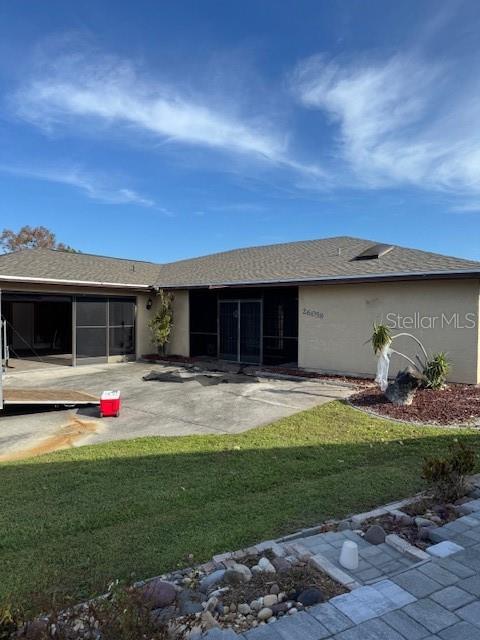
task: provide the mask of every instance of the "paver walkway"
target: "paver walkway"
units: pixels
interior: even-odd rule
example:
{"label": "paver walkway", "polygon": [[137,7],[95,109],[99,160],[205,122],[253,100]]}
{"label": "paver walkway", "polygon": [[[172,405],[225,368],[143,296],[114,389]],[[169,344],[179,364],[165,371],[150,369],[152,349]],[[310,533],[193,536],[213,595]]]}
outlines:
{"label": "paver walkway", "polygon": [[344,540],[353,539],[359,543],[360,565],[358,571],[349,573],[356,586],[353,590],[300,613],[280,618],[273,623],[255,628],[239,636],[232,631],[212,630],[207,635],[208,640],[462,640],[480,640],[480,500],[473,500],[461,507],[466,516],[435,530],[436,544],[428,549],[428,557],[411,558],[386,544],[373,547],[351,531],[319,534],[299,539],[293,543],[314,554],[319,554],[339,568],[338,557]]}

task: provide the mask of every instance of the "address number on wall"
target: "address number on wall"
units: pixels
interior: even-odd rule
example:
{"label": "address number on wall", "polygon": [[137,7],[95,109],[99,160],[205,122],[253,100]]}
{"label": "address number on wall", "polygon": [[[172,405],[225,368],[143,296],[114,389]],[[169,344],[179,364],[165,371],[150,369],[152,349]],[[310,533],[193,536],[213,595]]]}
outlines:
{"label": "address number on wall", "polygon": [[324,317],[324,313],[314,309],[303,308],[303,315],[319,319],[323,319]]}

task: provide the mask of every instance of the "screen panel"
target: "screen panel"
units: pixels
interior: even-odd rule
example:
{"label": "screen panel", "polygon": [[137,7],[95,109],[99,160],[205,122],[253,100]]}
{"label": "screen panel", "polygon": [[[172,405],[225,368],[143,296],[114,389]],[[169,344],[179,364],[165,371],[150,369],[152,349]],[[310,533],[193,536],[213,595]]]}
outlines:
{"label": "screen panel", "polygon": [[261,360],[261,309],[262,305],[260,301],[240,301],[240,361],[246,363],[259,364]]}
{"label": "screen panel", "polygon": [[225,360],[238,361],[238,343],[239,337],[238,333],[239,325],[239,321],[238,302],[225,302],[223,301],[219,303],[219,357]]}

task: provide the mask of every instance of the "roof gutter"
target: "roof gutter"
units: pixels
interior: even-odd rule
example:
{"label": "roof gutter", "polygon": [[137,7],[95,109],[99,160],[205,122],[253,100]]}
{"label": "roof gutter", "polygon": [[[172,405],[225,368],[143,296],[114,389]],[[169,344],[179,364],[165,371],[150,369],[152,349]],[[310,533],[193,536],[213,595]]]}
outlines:
{"label": "roof gutter", "polygon": [[267,280],[249,281],[213,282],[200,284],[196,283],[188,284],[167,284],[155,285],[155,289],[182,289],[205,288],[220,288],[250,286],[281,285],[304,285],[367,282],[376,282],[398,280],[445,279],[474,278],[480,278],[480,269],[466,269],[464,270],[440,271],[412,272],[394,272],[382,274],[369,274],[345,276],[329,276],[308,278],[298,279],[300,278]]}
{"label": "roof gutter", "polygon": [[152,285],[104,282],[62,279],[48,278],[26,277],[0,275],[0,281],[33,283],[48,284],[76,285],[81,286],[93,286],[117,288],[129,288],[150,290]]}

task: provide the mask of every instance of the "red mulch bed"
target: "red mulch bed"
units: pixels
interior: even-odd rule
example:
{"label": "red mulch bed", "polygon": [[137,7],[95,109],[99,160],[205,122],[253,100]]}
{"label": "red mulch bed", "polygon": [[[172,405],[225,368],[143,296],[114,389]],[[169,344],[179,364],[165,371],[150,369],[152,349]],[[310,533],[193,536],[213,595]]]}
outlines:
{"label": "red mulch bed", "polygon": [[452,384],[442,390],[421,389],[417,391],[411,406],[400,406],[390,403],[378,388],[364,390],[350,398],[350,402],[356,407],[368,410],[382,416],[409,422],[430,423],[443,425],[456,424],[469,424],[480,417],[480,386]]}

